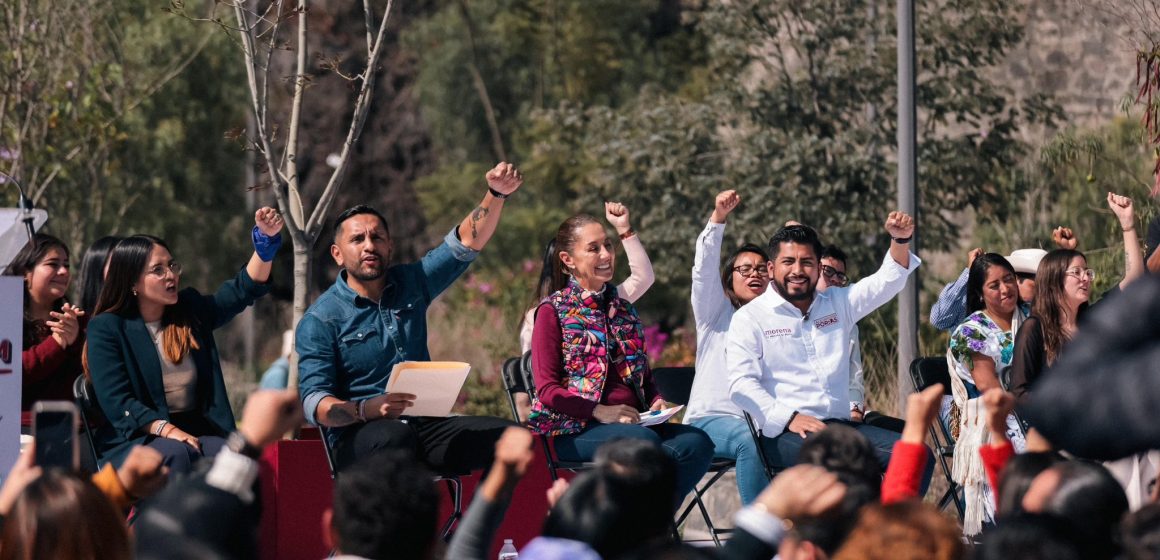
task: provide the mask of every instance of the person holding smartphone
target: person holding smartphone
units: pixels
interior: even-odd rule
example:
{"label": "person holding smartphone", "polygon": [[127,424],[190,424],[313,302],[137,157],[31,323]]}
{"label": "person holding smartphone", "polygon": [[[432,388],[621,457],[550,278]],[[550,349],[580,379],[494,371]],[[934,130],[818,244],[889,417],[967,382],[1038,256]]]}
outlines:
{"label": "person holding smartphone", "polygon": [[160,451],[172,473],[188,472],[199,458],[216,455],[236,424],[229,403],[213,333],[267,292],[273,258],[281,242],[282,217],[269,207],[256,211],[253,237],[255,252],[244,269],[210,296],[189,288],[179,290],[182,268],[161,238],[136,234],[117,243],[110,256],[108,271],[89,329],[87,367],[97,399],[109,423],[93,435],[101,461],[118,465],[132,445],[144,444]]}

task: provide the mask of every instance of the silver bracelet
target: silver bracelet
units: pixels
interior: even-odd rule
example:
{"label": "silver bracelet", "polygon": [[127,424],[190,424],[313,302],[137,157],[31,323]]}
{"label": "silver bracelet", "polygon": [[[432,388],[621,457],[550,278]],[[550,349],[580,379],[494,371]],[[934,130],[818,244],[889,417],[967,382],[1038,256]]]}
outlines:
{"label": "silver bracelet", "polygon": [[155,436],[161,437],[165,426],[170,423],[166,420],[161,420],[157,427],[154,431]]}
{"label": "silver bracelet", "polygon": [[357,419],[362,422],[366,424],[367,420],[365,414],[365,404],[368,399],[362,399],[357,402]]}

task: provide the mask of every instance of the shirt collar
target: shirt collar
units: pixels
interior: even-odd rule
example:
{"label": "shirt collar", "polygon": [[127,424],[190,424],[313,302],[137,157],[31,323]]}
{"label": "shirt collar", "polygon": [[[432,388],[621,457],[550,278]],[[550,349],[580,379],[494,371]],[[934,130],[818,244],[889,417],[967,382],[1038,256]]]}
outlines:
{"label": "shirt collar", "polygon": [[[343,298],[356,303],[360,300],[377,304],[380,303],[362,296],[349,285],[347,279],[348,273],[345,269],[341,269],[335,282],[336,289]],[[389,268],[387,274],[387,280],[380,301],[388,301],[393,294],[395,283],[391,281]]]}
{"label": "shirt collar", "polygon": [[[756,299],[764,301],[771,309],[776,309],[784,305],[796,310],[797,308],[780,294],[771,280],[766,292]],[[823,292],[815,289],[814,297],[809,309],[812,310],[822,298],[829,299],[829,290]]]}

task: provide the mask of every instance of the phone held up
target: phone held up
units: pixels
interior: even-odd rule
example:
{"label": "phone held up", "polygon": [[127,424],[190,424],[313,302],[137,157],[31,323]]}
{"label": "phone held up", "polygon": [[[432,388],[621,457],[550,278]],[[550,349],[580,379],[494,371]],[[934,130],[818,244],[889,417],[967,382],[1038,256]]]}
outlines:
{"label": "phone held up", "polygon": [[45,468],[57,467],[74,472],[79,471],[79,442],[78,438],[79,412],[75,404],[67,401],[37,401],[33,407],[32,433],[34,438],[35,464]]}

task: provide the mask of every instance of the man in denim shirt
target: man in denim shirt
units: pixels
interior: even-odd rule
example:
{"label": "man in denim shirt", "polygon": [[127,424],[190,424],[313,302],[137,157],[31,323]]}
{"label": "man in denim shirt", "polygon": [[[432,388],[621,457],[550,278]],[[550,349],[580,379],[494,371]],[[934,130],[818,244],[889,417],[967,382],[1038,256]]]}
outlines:
{"label": "man in denim shirt", "polygon": [[336,282],[309,308],[297,327],[296,338],[300,377],[299,390],[307,420],[325,428],[339,469],[379,450],[400,448],[414,450],[420,458],[441,474],[462,474],[491,464],[495,441],[512,422],[498,418],[461,416],[443,418],[401,417],[413,402],[414,394],[384,393],[392,367],[400,361],[428,361],[426,312],[431,302],[468,268],[495,231],[506,198],[520,187],[523,177],[511,164],[501,163],[487,173],[488,192],[477,207],[419,262],[388,267],[393,247],[385,219],[375,209],[360,205],[344,211],[336,220],[331,255],[342,269]]}

